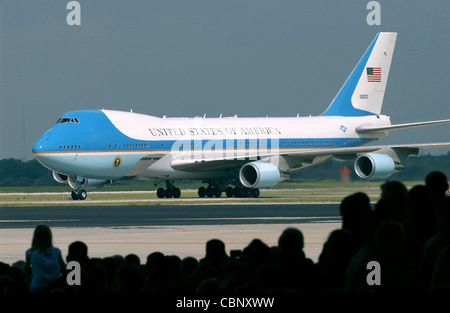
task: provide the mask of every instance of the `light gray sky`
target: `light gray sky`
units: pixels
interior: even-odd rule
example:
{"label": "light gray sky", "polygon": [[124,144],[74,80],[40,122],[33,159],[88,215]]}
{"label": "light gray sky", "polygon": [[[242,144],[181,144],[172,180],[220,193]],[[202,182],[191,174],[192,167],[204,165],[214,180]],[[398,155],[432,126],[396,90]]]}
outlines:
{"label": "light gray sky", "polygon": [[[391,116],[392,123],[400,123],[450,118],[449,102],[450,72],[450,0],[414,0],[378,1],[381,6],[381,26],[369,26],[366,21],[368,0],[314,0],[160,0],[156,1],[118,0],[79,0],[81,7],[81,26],[69,26],[66,22],[68,1],[0,0],[0,158],[32,158],[31,150],[34,142],[64,113],[72,110],[101,108],[123,110],[158,116],[194,116],[206,114],[210,117],[222,115],[257,116],[276,116],[319,115],[326,109],[376,34],[381,31],[396,31],[398,36],[382,112]],[[417,143],[450,141],[450,124],[393,132],[379,144]],[[433,154],[446,153],[449,149],[424,151]]]}

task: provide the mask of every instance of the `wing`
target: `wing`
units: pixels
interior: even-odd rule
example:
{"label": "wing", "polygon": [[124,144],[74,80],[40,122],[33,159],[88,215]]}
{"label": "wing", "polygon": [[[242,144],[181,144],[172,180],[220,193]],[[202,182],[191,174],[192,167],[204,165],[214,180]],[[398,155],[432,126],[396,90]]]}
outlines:
{"label": "wing", "polygon": [[225,155],[219,152],[206,157],[192,157],[188,155],[180,156],[174,158],[171,163],[172,168],[176,170],[193,172],[197,171],[201,172],[208,171],[234,169],[238,169],[246,163],[263,159],[276,158],[282,158],[286,161],[284,170],[289,170],[289,168],[300,168],[298,165],[302,163],[312,163],[316,159],[326,160],[333,157],[348,160],[355,159],[358,155],[371,152],[376,153],[386,154],[390,156],[395,160],[399,162],[404,162],[408,156],[418,154],[420,149],[437,148],[450,146],[450,142],[442,143],[414,144],[409,144],[390,146],[386,145],[353,147],[323,148],[281,149],[260,152],[236,151],[234,155]]}
{"label": "wing", "polygon": [[409,128],[413,128],[425,126],[435,125],[439,124],[450,123],[450,119],[445,119],[447,120],[441,120],[422,122],[409,123],[392,125],[387,126],[369,127],[371,126],[364,127],[366,126],[361,126],[356,128],[356,132],[362,134],[375,133],[380,132],[384,132]]}

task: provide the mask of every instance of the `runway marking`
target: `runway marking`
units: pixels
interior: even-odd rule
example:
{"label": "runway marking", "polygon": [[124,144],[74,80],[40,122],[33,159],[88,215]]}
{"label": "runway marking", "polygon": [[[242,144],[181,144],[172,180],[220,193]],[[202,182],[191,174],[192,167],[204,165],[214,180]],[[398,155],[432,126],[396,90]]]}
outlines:
{"label": "runway marking", "polygon": [[45,219],[38,220],[32,219],[28,219],[30,220],[0,220],[0,223],[19,223],[38,222],[78,222],[82,220],[76,219],[49,219],[45,220]]}
{"label": "runway marking", "polygon": [[339,216],[333,217],[335,216],[330,216],[326,217],[245,217],[235,218],[231,217],[227,218],[228,217],[222,218],[155,218],[150,220],[160,220],[181,221],[198,221],[219,220],[295,220],[316,219],[338,219],[342,218]]}

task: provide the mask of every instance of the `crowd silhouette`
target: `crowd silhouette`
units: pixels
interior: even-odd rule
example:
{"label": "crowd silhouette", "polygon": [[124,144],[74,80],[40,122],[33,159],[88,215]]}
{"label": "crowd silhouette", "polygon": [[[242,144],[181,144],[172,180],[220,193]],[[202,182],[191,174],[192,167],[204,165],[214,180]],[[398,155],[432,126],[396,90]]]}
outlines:
{"label": "crowd silhouette", "polygon": [[[102,258],[89,258],[87,245],[80,241],[70,243],[65,261],[58,247],[53,247],[50,227],[43,225],[37,226],[33,236],[31,248],[25,251],[25,261],[18,261],[12,265],[0,262],[0,293],[99,293],[154,294],[213,294],[240,293],[263,294],[288,293],[450,293],[450,198],[447,194],[449,186],[445,174],[437,171],[427,175],[423,185],[417,185],[409,190],[400,181],[388,181],[382,184],[380,198],[372,208],[368,195],[360,191],[344,198],[340,205],[342,227],[332,231],[324,244],[317,263],[305,256],[303,234],[298,228],[287,228],[280,234],[277,246],[271,247],[255,237],[242,251],[233,251],[228,256],[224,242],[219,239],[213,239],[206,242],[206,254],[200,261],[193,257],[182,258],[152,251],[144,261],[134,254],[124,256],[118,255]],[[367,277],[368,273],[367,264],[372,261],[379,262],[381,269],[381,284],[368,284]],[[71,273],[65,265],[74,260],[80,265],[81,284],[68,285],[66,276]]]}

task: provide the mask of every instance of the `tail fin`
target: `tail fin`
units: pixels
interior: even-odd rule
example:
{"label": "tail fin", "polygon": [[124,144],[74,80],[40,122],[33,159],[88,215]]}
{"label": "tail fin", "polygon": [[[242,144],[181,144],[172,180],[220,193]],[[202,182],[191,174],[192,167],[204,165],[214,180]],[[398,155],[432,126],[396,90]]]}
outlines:
{"label": "tail fin", "polygon": [[397,33],[392,33],[380,32],[375,38],[340,90],[322,116],[360,116],[380,114],[383,100],[391,63],[395,45]]}

